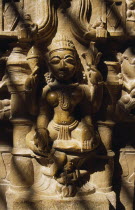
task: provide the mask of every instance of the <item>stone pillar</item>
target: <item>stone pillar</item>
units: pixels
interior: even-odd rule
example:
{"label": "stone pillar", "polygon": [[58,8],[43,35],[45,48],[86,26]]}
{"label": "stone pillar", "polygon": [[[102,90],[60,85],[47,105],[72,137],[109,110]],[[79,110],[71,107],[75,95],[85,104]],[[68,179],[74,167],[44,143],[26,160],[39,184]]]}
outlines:
{"label": "stone pillar", "polygon": [[128,147],[121,149],[120,153],[120,157],[119,161],[121,166],[122,171],[121,182],[118,184],[122,186],[121,188],[120,197],[120,201],[125,208],[125,210],[129,210],[134,209],[135,189],[135,149],[131,147]]}
{"label": "stone pillar", "polygon": [[11,94],[11,111],[10,120],[13,125],[13,142],[12,157],[10,165],[10,169],[9,178],[10,183],[7,193],[6,191],[8,209],[15,209],[15,206],[19,199],[27,199],[30,193],[31,193],[30,188],[34,181],[34,175],[33,166],[30,154],[30,150],[26,148],[25,140],[26,134],[30,131],[31,127],[31,122],[29,119],[29,115],[27,105],[26,94],[24,85],[27,78],[31,71],[29,68],[26,57],[28,50],[24,42],[24,45],[19,44],[15,47],[13,49],[7,61],[7,68],[8,84],[7,82],[8,89]]}
{"label": "stone pillar", "polygon": [[1,168],[0,173],[0,209],[5,210],[7,209],[6,195],[5,194],[8,188],[8,184],[9,182],[8,177],[9,171],[9,167],[11,159],[11,148],[6,146],[0,146],[0,170]]}
{"label": "stone pillar", "polygon": [[104,121],[99,121],[98,124],[98,130],[103,144],[106,150],[112,150],[112,144],[113,132],[113,128],[115,124],[113,121],[108,121],[102,122]]}
{"label": "stone pillar", "polygon": [[91,181],[93,184],[96,183],[97,189],[97,191],[102,192],[106,192],[104,193],[111,192],[112,190],[112,181],[114,166],[114,162],[113,157],[114,159],[114,153],[112,152],[107,152],[109,153],[105,156],[97,156],[96,162],[98,162],[98,164],[97,164],[101,169],[91,175]]}
{"label": "stone pillar", "polygon": [[106,156],[97,156],[96,160],[95,161],[95,166],[96,164],[98,168],[99,169],[92,174],[91,173],[90,179],[90,183],[95,186],[96,190],[96,192],[103,194],[104,194],[114,208],[115,210],[116,208],[116,195],[114,191],[113,190],[112,181],[114,169],[114,152],[110,151],[108,151]]}
{"label": "stone pillar", "polygon": [[17,118],[21,119],[19,118],[27,119],[28,115],[27,104],[26,100],[25,91],[24,85],[27,78],[31,71],[28,65],[26,57],[27,53],[29,48],[25,46],[27,45],[24,43],[23,45],[19,44],[15,47],[13,49],[7,61],[7,71],[8,81],[7,83],[8,89],[11,94],[11,119]]}
{"label": "stone pillar", "polygon": [[31,128],[31,123],[29,119],[29,112],[27,104],[27,100],[25,88],[25,82],[31,72],[31,71],[27,62],[27,58],[26,58],[29,47],[24,43],[20,44],[18,43],[13,49],[7,61],[7,71],[8,81],[7,83],[8,89],[11,94],[11,108],[10,121],[12,122],[13,126],[13,152],[15,148],[16,149],[20,149],[20,153],[18,150],[18,155],[22,154],[21,149],[25,148],[26,149],[25,141],[25,137],[30,130]]}
{"label": "stone pillar", "polygon": [[[12,160],[11,158],[10,169],[9,178],[10,184],[8,189],[6,193],[7,202],[7,206],[9,210],[15,210],[17,207],[17,209],[22,208],[22,204],[26,201],[30,201],[32,193],[31,187],[34,182],[34,174],[33,165],[30,157],[26,157],[17,155],[13,155]],[[27,205],[26,206],[27,208]]]}

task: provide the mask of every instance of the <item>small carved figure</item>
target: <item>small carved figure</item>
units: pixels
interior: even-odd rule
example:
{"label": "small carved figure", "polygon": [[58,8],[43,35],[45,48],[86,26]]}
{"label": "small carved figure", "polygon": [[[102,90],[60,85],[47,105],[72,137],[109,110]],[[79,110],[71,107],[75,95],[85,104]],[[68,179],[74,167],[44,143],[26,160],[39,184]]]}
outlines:
{"label": "small carved figure", "polygon": [[[11,112],[10,114],[11,110],[11,100],[7,98],[6,98],[2,100],[0,100],[0,120],[9,120],[10,116]],[[0,80],[0,89],[2,93],[2,89],[4,89],[7,85],[7,75],[4,75],[2,78],[1,82]]]}
{"label": "small carved figure", "polygon": [[135,0],[126,0],[127,6],[127,20],[131,21],[135,21]]}
{"label": "small carved figure", "polygon": [[5,100],[0,100],[0,120],[7,119],[9,119],[10,115],[11,105],[10,104],[10,100],[8,99],[3,99]]}
{"label": "small carved figure", "polygon": [[[102,98],[96,97],[97,103],[94,103],[93,90],[92,85],[97,88],[98,82],[97,80],[101,81],[102,78],[99,72],[95,70],[91,71],[88,80],[90,80],[89,85],[84,84],[83,80],[79,83],[80,76],[82,77],[78,62],[79,59],[73,42],[64,37],[61,37],[53,41],[49,48],[49,65],[50,71],[47,75],[46,80],[48,84],[44,87],[41,99],[40,112],[37,120],[37,124],[33,127],[31,132],[27,134],[26,141],[27,145],[36,153],[42,155],[46,155],[45,152],[51,146],[53,149],[49,157],[53,162],[50,167],[43,166],[43,173],[50,176],[55,176],[58,182],[63,185],[70,186],[71,190],[67,189],[68,193],[62,196],[72,196],[75,190],[73,186],[82,176],[88,173],[86,170],[81,170],[81,167],[85,161],[89,158],[91,152],[98,147],[100,140],[92,121],[93,110],[97,108],[98,100]],[[94,104],[91,104],[92,100]],[[62,172],[58,171],[62,170]]]}
{"label": "small carved figure", "polygon": [[38,27],[37,24],[33,23],[31,17],[31,15],[29,14],[25,14],[23,19],[23,23],[21,25],[21,31],[24,31],[27,35],[28,38],[31,39],[35,36],[37,36],[38,31]]}
{"label": "small carved figure", "polygon": [[118,59],[120,64],[121,64],[121,74],[119,75],[121,78],[122,83],[123,86],[122,95],[118,102],[119,106],[124,110],[124,112],[128,114],[130,118],[133,117],[134,117],[135,111],[134,109],[135,105],[135,83],[134,79],[135,75],[134,71],[135,67],[135,51],[134,47],[128,47],[122,55],[122,53],[118,53],[117,56]]}

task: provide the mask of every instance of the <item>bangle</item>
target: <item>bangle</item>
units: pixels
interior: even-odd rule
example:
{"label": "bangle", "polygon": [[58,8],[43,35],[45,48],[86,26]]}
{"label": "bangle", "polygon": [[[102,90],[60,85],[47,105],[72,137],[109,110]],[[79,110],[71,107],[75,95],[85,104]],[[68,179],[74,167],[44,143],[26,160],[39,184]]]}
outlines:
{"label": "bangle", "polygon": [[42,127],[41,128],[37,128],[37,130],[46,130],[46,128]]}

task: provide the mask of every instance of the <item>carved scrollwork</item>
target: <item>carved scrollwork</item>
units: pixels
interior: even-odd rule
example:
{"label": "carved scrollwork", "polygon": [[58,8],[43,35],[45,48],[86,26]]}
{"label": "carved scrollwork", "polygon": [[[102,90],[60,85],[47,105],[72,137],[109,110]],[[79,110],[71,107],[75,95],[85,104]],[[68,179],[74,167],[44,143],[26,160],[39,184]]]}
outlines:
{"label": "carved scrollwork", "polygon": [[[88,34],[89,29],[90,21],[92,10],[91,1],[89,0],[83,1],[85,0],[78,0],[78,8],[76,8],[76,2],[74,1],[72,2],[72,6],[69,10],[69,17],[72,21],[73,18],[72,25],[73,23],[72,30],[73,34],[78,38],[80,39],[83,34],[84,37],[87,32]],[[95,30],[92,32],[95,33]]]}
{"label": "carved scrollwork", "polygon": [[105,27],[105,21],[103,17],[106,14],[102,14],[107,11],[103,11],[105,6],[104,3],[99,3],[101,7],[102,8],[97,16],[93,16],[94,12],[93,8],[94,8],[95,4],[97,7],[98,1],[94,2],[90,0],[85,1],[83,0],[78,0],[78,6],[76,9],[76,3],[77,2],[73,1],[72,6],[73,7],[69,8],[67,13],[70,20],[72,20],[72,31],[76,38],[83,41],[90,40],[88,39],[99,37],[107,37],[107,33]]}
{"label": "carved scrollwork", "polygon": [[3,36],[15,37],[22,41],[23,40],[27,41],[36,40],[40,40],[48,41],[48,39],[51,39],[56,30],[57,26],[57,10],[54,2],[50,0],[45,1],[43,0],[35,0],[33,5],[33,0],[30,0],[29,2],[22,0],[4,1],[0,0],[0,17],[1,19],[0,24],[0,28],[1,34],[5,35]]}
{"label": "carved scrollwork", "polygon": [[38,23],[38,28],[39,38],[37,39],[42,39],[46,40],[50,39],[55,32],[57,27],[57,13],[54,3],[50,0],[46,1],[40,0],[40,2],[38,2],[38,8],[40,8],[41,16],[40,16],[41,18],[39,19],[37,25]]}

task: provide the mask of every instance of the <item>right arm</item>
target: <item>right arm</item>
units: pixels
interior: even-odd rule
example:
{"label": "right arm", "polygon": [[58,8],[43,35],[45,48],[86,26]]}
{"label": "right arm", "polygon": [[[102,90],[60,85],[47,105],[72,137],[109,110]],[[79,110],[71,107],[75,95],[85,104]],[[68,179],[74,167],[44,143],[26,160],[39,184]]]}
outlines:
{"label": "right arm", "polygon": [[49,105],[46,100],[46,91],[44,88],[43,91],[40,104],[40,109],[39,114],[37,120],[36,131],[35,142],[37,142],[38,147],[42,149],[46,147],[48,147],[49,141],[49,133],[47,129],[50,119],[50,109]]}

